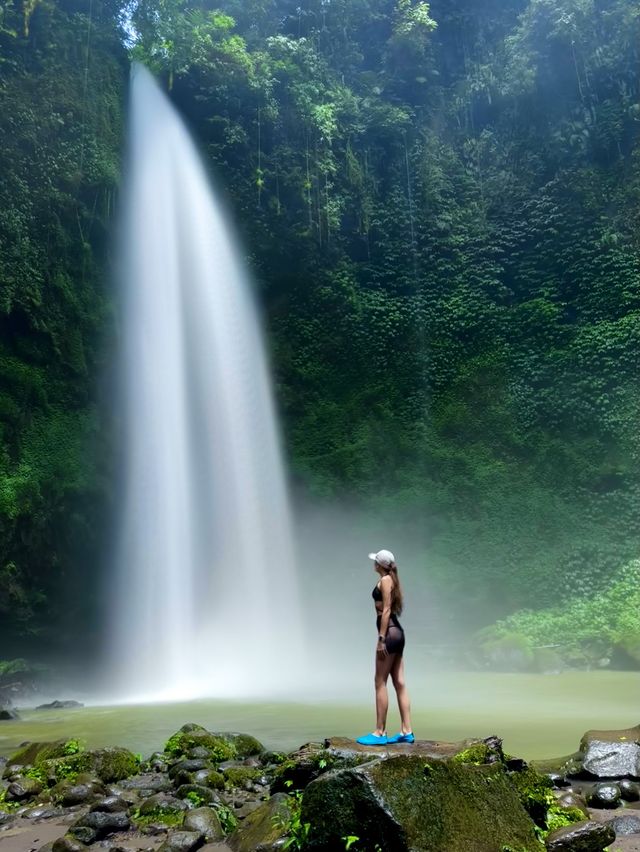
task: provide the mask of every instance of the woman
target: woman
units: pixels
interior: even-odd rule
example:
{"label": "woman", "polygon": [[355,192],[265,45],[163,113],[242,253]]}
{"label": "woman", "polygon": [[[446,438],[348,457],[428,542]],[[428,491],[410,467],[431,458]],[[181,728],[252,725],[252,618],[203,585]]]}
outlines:
{"label": "woman", "polygon": [[[395,743],[414,743],[410,717],[410,704],[404,678],[403,652],[405,641],[404,632],[397,617],[403,610],[403,597],[394,556],[389,550],[381,550],[368,556],[374,561],[374,569],[380,578],[372,593],[377,614],[378,641],[376,651],[375,685],[376,701],[376,730],[370,734],[358,738],[357,742],[364,745],[383,745]],[[401,732],[391,737],[387,737],[386,728],[386,720],[388,708],[387,680],[390,674],[397,697],[401,720]]]}

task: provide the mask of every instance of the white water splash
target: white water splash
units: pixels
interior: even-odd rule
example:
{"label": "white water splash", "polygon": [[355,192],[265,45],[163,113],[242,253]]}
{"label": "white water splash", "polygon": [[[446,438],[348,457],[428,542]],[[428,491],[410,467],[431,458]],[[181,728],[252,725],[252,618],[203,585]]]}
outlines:
{"label": "white water splash", "polygon": [[261,331],[245,272],[227,222],[187,131],[170,102],[146,69],[137,65],[132,75],[129,172],[125,201],[121,277],[123,302],[125,483],[111,631],[111,679],[115,693],[129,700],[173,700],[204,696],[244,696],[287,692],[299,673],[302,637],[288,502],[275,415]]}

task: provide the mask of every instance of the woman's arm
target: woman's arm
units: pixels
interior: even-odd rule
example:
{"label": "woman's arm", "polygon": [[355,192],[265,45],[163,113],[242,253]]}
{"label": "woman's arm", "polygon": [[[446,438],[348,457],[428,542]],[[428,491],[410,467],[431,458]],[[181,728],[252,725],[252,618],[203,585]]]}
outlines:
{"label": "woman's arm", "polygon": [[382,599],[383,607],[381,615],[381,620],[379,632],[379,636],[386,637],[388,629],[391,613],[391,600],[392,580],[390,576],[386,576],[381,579],[380,584],[382,595]]}

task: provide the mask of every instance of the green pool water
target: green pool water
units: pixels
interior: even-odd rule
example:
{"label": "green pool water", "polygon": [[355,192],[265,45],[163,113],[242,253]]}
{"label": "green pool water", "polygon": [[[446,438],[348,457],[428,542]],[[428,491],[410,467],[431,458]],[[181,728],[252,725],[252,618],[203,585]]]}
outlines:
{"label": "green pool water", "polygon": [[[640,674],[622,672],[575,672],[558,675],[534,675],[459,673],[434,674],[412,685],[414,730],[419,738],[445,740],[499,734],[509,752],[529,759],[555,756],[576,751],[581,734],[589,728],[622,728],[640,723]],[[307,741],[333,736],[355,737],[373,728],[373,695],[362,692],[348,702],[318,698],[296,701],[225,701],[211,699],[185,702],[139,705],[87,706],[78,710],[52,711],[21,710],[20,721],[0,722],[0,754],[8,754],[23,741],[76,736],[86,741],[88,746],[121,745],[146,755],[161,747],[166,739],[185,722],[197,722],[213,730],[247,731],[258,737],[269,748],[288,751]],[[389,730],[397,731],[398,719],[392,691]]]}

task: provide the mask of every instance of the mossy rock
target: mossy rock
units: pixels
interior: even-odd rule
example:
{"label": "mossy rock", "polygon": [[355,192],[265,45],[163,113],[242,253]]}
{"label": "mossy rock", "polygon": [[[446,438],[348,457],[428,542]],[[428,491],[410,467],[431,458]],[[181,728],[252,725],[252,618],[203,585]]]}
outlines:
{"label": "mossy rock", "polygon": [[[235,852],[253,852],[257,849],[265,849],[280,848],[276,844],[283,839],[286,834],[286,827],[290,824],[292,813],[291,798],[283,793],[277,793],[247,816],[242,822],[239,828],[227,838],[227,844]],[[340,842],[333,850],[344,849],[344,842]]]}
{"label": "mossy rock", "polygon": [[115,783],[138,773],[139,769],[138,757],[126,749],[117,747],[110,747],[52,759],[46,760],[40,765],[47,773],[58,781],[67,780],[75,782],[81,773],[94,773],[103,783]]}
{"label": "mossy rock", "polygon": [[232,732],[214,732],[213,735],[223,740],[231,745],[235,750],[236,756],[241,759],[259,755],[264,752],[264,747],[256,738],[249,734]]}
{"label": "mossy rock", "polygon": [[171,736],[165,745],[164,751],[174,759],[188,756],[189,752],[195,748],[206,749],[210,762],[217,763],[236,758],[237,754],[236,747],[232,741],[221,736],[210,732],[200,726],[187,725]]}
{"label": "mossy rock", "polygon": [[16,766],[28,766],[34,768],[43,766],[49,760],[73,755],[82,750],[82,746],[77,739],[43,742],[32,742],[24,744],[8,758],[3,777],[8,777],[14,770]]}
{"label": "mossy rock", "polygon": [[360,767],[334,770],[313,781],[305,790],[302,801],[301,823],[310,823],[308,849],[328,851],[341,848],[342,838],[351,834],[360,837],[358,849],[374,850],[376,845],[388,852],[408,852],[412,849],[427,849],[431,852],[493,852],[508,847],[519,852],[544,852],[544,847],[536,837],[534,824],[524,808],[503,764],[477,765],[449,760],[426,760],[421,756],[394,756],[372,761]]}
{"label": "mossy rock", "polygon": [[247,784],[253,782],[262,775],[262,770],[241,766],[229,767],[224,771],[224,780],[229,788],[239,788],[244,789]]}
{"label": "mossy rock", "polygon": [[206,786],[216,790],[223,790],[225,787],[225,775],[216,770],[211,770],[206,776],[203,783]]}

